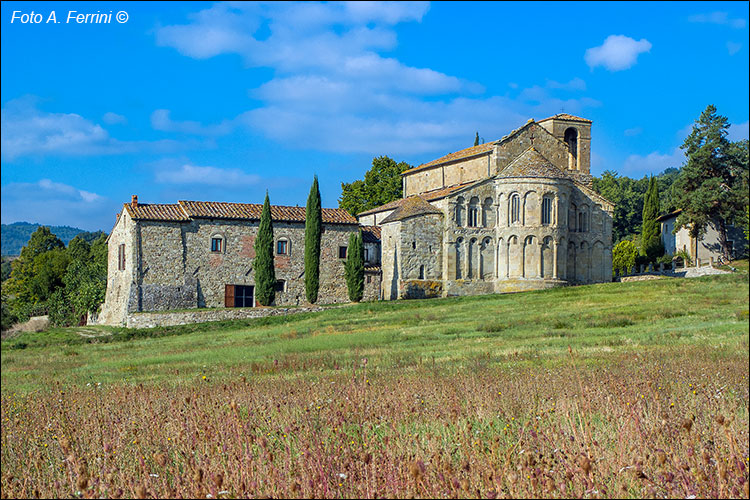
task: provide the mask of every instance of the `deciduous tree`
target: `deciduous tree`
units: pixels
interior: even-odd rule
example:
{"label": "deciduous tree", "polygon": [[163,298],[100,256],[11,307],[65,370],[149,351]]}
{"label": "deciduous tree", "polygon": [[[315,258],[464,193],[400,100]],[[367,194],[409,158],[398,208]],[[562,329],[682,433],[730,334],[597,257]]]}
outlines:
{"label": "deciduous tree", "polygon": [[347,210],[350,214],[354,215],[397,199],[402,198],[402,184],[401,173],[412,167],[405,162],[398,163],[387,156],[381,156],[373,159],[371,168],[365,175],[364,181],[358,180],[351,183],[342,183],[342,194],[339,200],[339,208]]}

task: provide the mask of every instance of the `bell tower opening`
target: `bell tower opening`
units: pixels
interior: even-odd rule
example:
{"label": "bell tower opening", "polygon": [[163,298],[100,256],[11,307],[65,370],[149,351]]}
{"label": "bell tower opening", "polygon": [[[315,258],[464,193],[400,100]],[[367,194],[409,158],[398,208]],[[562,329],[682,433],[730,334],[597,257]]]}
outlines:
{"label": "bell tower opening", "polygon": [[568,168],[572,170],[578,170],[578,133],[577,129],[573,127],[570,127],[565,130],[564,137],[564,142],[568,145],[570,153],[569,160]]}

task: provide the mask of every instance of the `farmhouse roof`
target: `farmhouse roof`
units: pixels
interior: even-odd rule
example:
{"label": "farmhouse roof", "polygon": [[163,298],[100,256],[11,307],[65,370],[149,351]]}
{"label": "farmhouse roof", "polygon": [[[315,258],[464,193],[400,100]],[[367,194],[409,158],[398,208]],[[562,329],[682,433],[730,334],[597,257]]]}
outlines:
{"label": "farmhouse roof", "polygon": [[669,219],[676,217],[682,212],[682,209],[678,209],[676,210],[671,212],[663,215],[655,219],[658,222],[662,222]]}
{"label": "farmhouse roof", "polygon": [[[167,221],[184,222],[193,219],[210,218],[240,220],[260,220],[263,204],[216,202],[188,201],[181,200],[176,204],[124,204],[124,208],[133,219],[138,220]],[[271,205],[271,212],[272,220],[280,222],[305,222],[306,207],[298,207]],[[322,222],[330,224],[357,224],[356,219],[343,209],[334,209],[322,208]]]}
{"label": "farmhouse roof", "polygon": [[364,243],[378,243],[381,238],[381,230],[380,226],[362,226],[361,229]]}

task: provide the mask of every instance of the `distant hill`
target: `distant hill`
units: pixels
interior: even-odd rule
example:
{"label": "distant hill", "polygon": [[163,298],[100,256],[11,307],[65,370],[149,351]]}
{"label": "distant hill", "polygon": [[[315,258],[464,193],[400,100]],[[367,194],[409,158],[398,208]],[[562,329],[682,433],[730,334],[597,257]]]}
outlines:
{"label": "distant hill", "polygon": [[[31,235],[41,224],[22,222],[18,222],[10,224],[2,224],[0,230],[0,253],[4,256],[8,255],[12,256],[19,255],[22,247],[26,245],[29,240]],[[66,226],[48,226],[53,234],[59,238],[67,245],[75,236],[80,235],[88,241],[92,241],[99,237],[100,234],[106,234],[101,231],[93,232],[84,231],[83,229]]]}

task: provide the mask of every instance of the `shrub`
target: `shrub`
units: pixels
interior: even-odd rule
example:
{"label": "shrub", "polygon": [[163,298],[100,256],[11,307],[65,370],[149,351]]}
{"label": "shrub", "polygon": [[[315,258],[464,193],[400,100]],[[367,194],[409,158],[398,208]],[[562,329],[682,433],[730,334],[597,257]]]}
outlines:
{"label": "shrub", "polygon": [[627,274],[633,267],[636,263],[638,255],[638,250],[634,243],[627,240],[623,240],[614,247],[613,252],[613,273],[620,271],[620,274]]}

